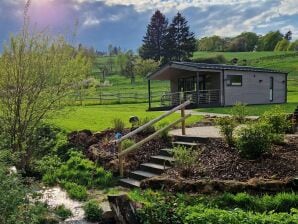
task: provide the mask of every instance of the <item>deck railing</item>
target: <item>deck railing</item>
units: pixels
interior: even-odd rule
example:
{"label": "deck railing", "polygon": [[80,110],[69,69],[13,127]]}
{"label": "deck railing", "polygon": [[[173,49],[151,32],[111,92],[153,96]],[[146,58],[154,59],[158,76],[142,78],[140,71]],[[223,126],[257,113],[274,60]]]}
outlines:
{"label": "deck railing", "polygon": [[[124,172],[124,161],[127,154],[132,152],[138,149],[140,146],[153,139],[157,136],[163,132],[180,123],[182,124],[181,127],[182,135],[185,135],[185,120],[191,116],[191,114],[185,114],[185,107],[191,103],[189,100],[185,102],[167,112],[156,118],[143,125],[131,132],[125,135],[119,139],[115,141],[116,145],[118,149],[119,167],[120,176],[122,177]],[[163,128],[159,130],[158,130],[149,136],[128,148],[122,151],[121,142],[131,137],[149,127],[168,116],[174,113],[179,110],[181,110],[181,118],[175,121]]]}
{"label": "deck railing", "polygon": [[161,96],[161,103],[160,101],[161,106],[172,106],[179,105],[181,101],[182,102],[188,99],[191,103],[196,104],[215,104],[220,102],[220,90],[218,89],[213,89],[211,90],[190,91],[179,92],[169,93],[165,93],[165,94]]}

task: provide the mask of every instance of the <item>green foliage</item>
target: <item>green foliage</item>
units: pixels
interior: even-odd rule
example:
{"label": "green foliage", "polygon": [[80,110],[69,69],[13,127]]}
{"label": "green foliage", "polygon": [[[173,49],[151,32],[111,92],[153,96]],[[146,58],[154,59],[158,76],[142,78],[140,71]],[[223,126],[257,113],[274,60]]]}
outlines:
{"label": "green foliage", "polygon": [[233,132],[237,125],[234,119],[235,118],[227,117],[221,117],[216,119],[216,124],[219,125],[220,131],[223,135],[225,139],[225,140],[229,146],[233,146],[234,144]]}
{"label": "green foliage", "polygon": [[278,31],[272,31],[268,33],[260,38],[258,46],[258,50],[261,51],[273,51],[278,42],[282,40],[283,39],[283,35]]}
{"label": "green foliage", "polygon": [[73,151],[70,155],[70,159],[59,167],[56,172],[56,176],[59,181],[63,181],[72,182],[83,186],[92,187],[109,186],[112,181],[112,174],[106,171],[101,167],[97,167],[95,163],[87,159],[79,152]]}
{"label": "green foliage", "polygon": [[296,223],[298,219],[297,206],[297,194],[293,193],[280,193],[276,195],[253,196],[246,193],[231,194],[227,193],[217,196],[192,196],[185,194],[181,194],[175,195],[163,192],[155,192],[151,190],[142,191],[136,190],[129,193],[130,198],[133,200],[143,204],[142,208],[138,209],[137,213],[140,219],[141,223],[150,223],[179,224],[184,223],[188,224],[205,223],[230,223],[234,224],[243,223],[250,224],[261,223],[259,224],[268,223],[290,223],[288,224]]}
{"label": "green foliage", "polygon": [[56,215],[63,220],[64,220],[72,216],[72,214],[71,210],[66,208],[65,205],[61,205],[57,206],[54,210]]}
{"label": "green foliage", "polygon": [[144,78],[146,78],[147,75],[157,70],[159,65],[159,62],[157,62],[151,59],[144,60],[142,59],[137,59],[135,64],[134,69],[135,74],[140,76]]}
{"label": "green foliage", "polygon": [[261,117],[261,121],[262,121],[269,125],[271,128],[272,133],[281,134],[283,134],[290,129],[291,125],[291,124],[287,117],[288,117],[285,111],[279,106],[276,106],[272,108],[264,113]]}
{"label": "green foliage", "polygon": [[[148,127],[143,130],[142,131],[143,134],[150,134],[155,132],[156,131],[155,127],[151,125],[151,126]],[[152,118],[146,117],[142,118],[141,118],[139,122],[139,126],[143,126],[144,125],[152,120]]]}
{"label": "green foliage", "polygon": [[82,201],[86,200],[88,195],[87,192],[87,188],[84,186],[76,184],[77,183],[62,181],[64,182],[61,182],[62,187],[65,189],[70,197],[70,198],[75,199],[81,201]]}
{"label": "green foliage", "polygon": [[289,49],[290,42],[288,40],[284,39],[283,39],[279,41],[276,45],[274,49],[274,51],[287,51],[288,47]]}
{"label": "green foliage", "polygon": [[[169,139],[169,128],[168,130],[162,131],[160,134],[160,136],[161,138],[166,140]],[[163,123],[158,123],[157,128],[159,130],[169,125],[169,122],[161,122]]]}
{"label": "green foliage", "polygon": [[100,221],[102,220],[103,212],[102,208],[101,208],[96,200],[90,200],[85,204],[83,208],[85,212],[85,217],[87,221],[94,222]]}
{"label": "green foliage", "polygon": [[112,119],[114,120],[112,121],[114,130],[117,132],[123,133],[125,126],[125,124],[122,119],[118,118],[114,118],[116,119]]}
{"label": "green foliage", "polygon": [[173,151],[175,160],[175,165],[180,171],[182,176],[185,177],[191,176],[193,173],[195,168],[200,166],[199,162],[198,161],[199,156],[201,153],[202,152],[197,149],[191,149],[187,148],[184,146],[176,146],[178,147],[174,147]]}
{"label": "green foliage", "polygon": [[227,59],[221,54],[217,55],[216,55],[213,57],[200,58],[192,59],[192,62],[201,63],[217,64],[227,64]]}
{"label": "green foliage", "polygon": [[248,113],[246,108],[246,104],[244,104],[237,102],[239,103],[237,103],[232,107],[231,112],[232,115],[236,122],[240,123],[241,124],[245,123],[246,117]]}
{"label": "green foliage", "polygon": [[135,141],[131,139],[125,139],[125,140],[121,142],[121,146],[122,150],[124,150],[134,145],[135,143]]}
{"label": "green foliage", "polygon": [[241,128],[239,131],[239,135],[236,139],[236,146],[240,153],[240,155],[246,158],[251,159],[255,159],[259,157],[264,153],[270,150],[271,142],[271,138],[272,136],[270,132],[270,128],[268,125],[260,123],[254,123],[256,124],[251,124]]}

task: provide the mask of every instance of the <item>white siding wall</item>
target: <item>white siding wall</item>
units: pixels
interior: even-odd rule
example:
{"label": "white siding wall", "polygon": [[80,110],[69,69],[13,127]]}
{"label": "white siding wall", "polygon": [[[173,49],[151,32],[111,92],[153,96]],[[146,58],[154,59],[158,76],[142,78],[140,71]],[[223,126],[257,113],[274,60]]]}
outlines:
{"label": "white siding wall", "polygon": [[[286,74],[272,73],[251,72],[235,71],[227,71],[226,69],[224,78],[225,102],[226,106],[234,105],[236,102],[240,102],[248,104],[260,104],[281,103],[285,103]],[[228,75],[242,75],[242,86],[227,86],[226,80]],[[270,95],[269,91],[270,87],[270,77],[274,77],[273,96],[273,101],[270,101]],[[258,81],[262,79],[262,82]]]}

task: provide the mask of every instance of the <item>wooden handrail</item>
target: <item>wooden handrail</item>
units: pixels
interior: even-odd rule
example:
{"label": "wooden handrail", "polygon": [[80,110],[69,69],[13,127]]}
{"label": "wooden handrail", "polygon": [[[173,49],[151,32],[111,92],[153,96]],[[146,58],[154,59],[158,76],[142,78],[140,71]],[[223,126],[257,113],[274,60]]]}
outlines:
{"label": "wooden handrail", "polygon": [[130,147],[126,149],[118,154],[119,157],[122,157],[135,150],[141,146],[142,145],[151,140],[158,135],[164,131],[165,131],[179,123],[184,121],[192,115],[190,114],[187,115],[175,121],[163,128],[159,130],[142,140]]}
{"label": "wooden handrail", "polygon": [[122,142],[124,140],[129,138],[150,126],[156,123],[164,118],[181,109],[184,108],[191,103],[189,100],[188,100],[176,107],[167,112],[156,118],[143,125],[131,132],[125,135],[119,139],[114,142],[117,144],[118,144]]}

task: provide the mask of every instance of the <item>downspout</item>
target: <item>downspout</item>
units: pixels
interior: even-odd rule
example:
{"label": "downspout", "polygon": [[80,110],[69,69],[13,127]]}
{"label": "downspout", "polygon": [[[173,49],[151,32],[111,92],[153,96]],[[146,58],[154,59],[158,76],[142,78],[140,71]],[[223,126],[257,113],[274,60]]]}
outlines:
{"label": "downspout", "polygon": [[151,86],[150,79],[148,79],[148,96],[149,110],[151,110]]}
{"label": "downspout", "polygon": [[288,80],[287,82],[288,78],[288,73],[286,73],[285,76],[285,103],[287,103],[288,95]]}
{"label": "downspout", "polygon": [[222,102],[222,106],[225,106],[225,71],[226,70],[222,69],[222,91],[221,89],[222,93],[222,98],[223,96]]}

